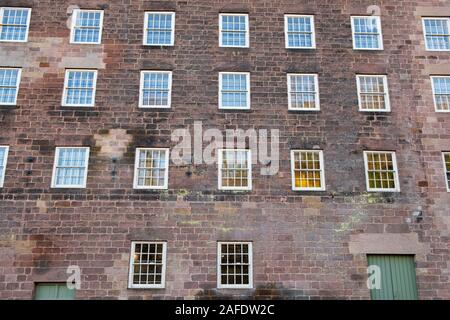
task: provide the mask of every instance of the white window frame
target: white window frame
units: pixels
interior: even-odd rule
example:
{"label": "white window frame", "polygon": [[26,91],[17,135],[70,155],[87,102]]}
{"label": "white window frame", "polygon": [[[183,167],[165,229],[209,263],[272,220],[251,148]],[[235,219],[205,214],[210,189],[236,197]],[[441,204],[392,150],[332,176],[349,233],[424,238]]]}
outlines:
{"label": "white window frame", "polygon": [[21,68],[4,67],[0,67],[1,70],[18,70],[17,80],[16,87],[16,93],[15,97],[14,102],[11,103],[1,102],[0,105],[9,106],[16,106],[20,87],[22,70]]}
{"label": "white window frame", "polygon": [[[253,249],[252,242],[246,241],[218,241],[217,244],[217,289],[253,289]],[[223,285],[221,282],[221,245],[223,244],[240,244],[240,245],[244,244],[248,245],[249,272],[248,276],[249,278],[249,285],[226,285],[228,284]]]}
{"label": "white window frame", "polygon": [[[364,151],[364,163],[365,167],[366,185],[367,192],[386,192],[384,193],[393,192],[391,193],[399,192],[401,191],[400,186],[399,178],[399,174],[396,157],[396,152],[390,151],[383,151],[377,150],[379,151]],[[370,188],[369,174],[368,165],[368,154],[371,153],[377,153],[390,154],[392,155],[392,159],[394,171],[394,176],[395,186],[397,186],[393,189],[375,188]]]}
{"label": "white window frame", "polygon": [[[288,49],[307,49],[305,50],[312,49],[316,49],[316,39],[315,24],[314,15],[305,15],[291,14],[287,14],[284,16],[285,30],[285,48]],[[312,31],[311,36],[311,47],[293,46],[289,46],[289,39],[288,34],[289,36],[288,27],[288,18],[292,18],[290,17],[297,18],[310,18],[311,20]]]}
{"label": "white window frame", "polygon": [[426,51],[446,52],[450,51],[450,49],[435,49],[431,48],[428,46],[427,35],[426,31],[425,20],[438,20],[447,21],[447,23],[450,33],[450,17],[422,17],[422,25],[424,38]]}
{"label": "white window frame", "polygon": [[[143,190],[164,190],[168,189],[169,172],[170,150],[169,148],[147,148],[141,147],[143,148],[136,148],[135,155],[134,177],[133,182],[133,187],[134,189]],[[164,179],[164,185],[162,186],[139,186],[138,183],[138,174],[139,160],[139,155],[141,150],[163,151],[165,151],[166,157],[166,163]]]}
{"label": "white window frame", "polygon": [[[251,98],[250,77],[250,72],[219,72],[219,109],[224,110],[250,110],[251,108]],[[223,83],[222,76],[226,74],[246,75],[247,86],[248,90],[247,91],[247,95],[246,99],[248,104],[244,107],[223,107],[222,104],[222,85]]]}
{"label": "white window frame", "polygon": [[0,21],[4,20],[3,19],[4,11],[5,9],[14,10],[26,10],[28,11],[27,22],[27,27],[25,35],[25,39],[21,40],[1,40],[0,38],[0,42],[18,42],[23,43],[28,42],[29,31],[31,18],[31,13],[32,9],[31,8],[19,7],[0,7]]}
{"label": "white window frame", "polygon": [[[131,246],[129,265],[129,269],[128,286],[129,289],[165,289],[165,283],[167,263],[167,241],[132,241]],[[133,284],[134,268],[134,263],[135,248],[136,244],[148,244],[148,245],[152,244],[163,245],[162,258],[162,267],[161,280],[161,284]]]}
{"label": "white window frame", "polygon": [[4,184],[5,177],[6,173],[6,169],[8,157],[9,151],[9,146],[0,146],[0,148],[5,149],[4,154],[4,163],[2,164],[3,168],[2,172],[0,172],[1,173],[0,180],[0,188],[3,188]]}
{"label": "white window frame", "polygon": [[[293,111],[320,111],[320,96],[319,87],[318,74],[308,74],[292,73],[287,74],[288,97],[288,110]],[[314,78],[316,91],[315,92],[315,103],[316,107],[314,108],[299,108],[293,107],[293,102],[291,98],[291,77],[294,76],[313,76]]]}
{"label": "white window frame", "polygon": [[[145,46],[162,47],[167,47],[174,46],[175,42],[175,25],[176,13],[172,11],[146,11],[144,15],[144,23],[143,42],[144,47]],[[149,44],[148,41],[148,16],[151,14],[163,14],[172,15],[171,34],[171,43],[169,44]]]}
{"label": "white window frame", "polygon": [[[292,190],[295,191],[325,191],[326,189],[325,181],[325,176],[324,159],[323,150],[291,150],[291,168],[292,186]],[[319,154],[320,169],[321,181],[321,187],[319,188],[310,187],[304,188],[295,186],[295,154],[297,153],[301,153],[304,152],[314,152]]]}
{"label": "white window frame", "polygon": [[[72,147],[68,146],[66,147],[56,147],[55,152],[54,162],[52,176],[51,184],[51,188],[58,189],[85,189],[87,184],[88,169],[89,165],[90,148],[88,147]],[[59,155],[61,149],[86,149],[85,158],[85,163],[86,163],[84,176],[83,183],[82,185],[56,185],[56,172]]]}
{"label": "white window frame", "polygon": [[447,170],[445,156],[448,155],[450,156],[450,152],[442,152],[443,163],[444,167],[444,175],[445,181],[447,192],[450,192],[450,183],[447,178],[447,174],[448,172]]}
{"label": "white window frame", "polygon": [[[379,16],[351,16],[352,39],[353,41],[353,50],[364,51],[380,51],[384,50],[384,40],[382,30],[381,21],[381,17]],[[379,30],[379,48],[357,48],[356,45],[356,34],[355,30],[354,19],[359,19],[364,18],[375,18],[377,22],[377,26]]]}
{"label": "white window frame", "polygon": [[437,78],[450,78],[450,76],[433,76],[429,77],[431,78],[432,91],[434,104],[435,112],[440,113],[450,113],[450,107],[449,110],[439,110],[437,107],[436,92],[434,83],[434,79]]}
{"label": "white window frame", "polygon": [[[70,44],[85,44],[89,45],[101,44],[102,39],[103,27],[104,11],[102,10],[98,10],[78,9],[74,9],[72,13],[71,29],[70,38]],[[100,13],[99,37],[99,38],[97,42],[79,42],[75,41],[75,26],[78,15],[81,12],[91,12]]]}
{"label": "white window frame", "polygon": [[[218,149],[218,188],[219,190],[228,191],[251,191],[252,189],[252,154],[250,149]],[[247,152],[248,156],[248,178],[247,176],[248,182],[248,186],[246,187],[232,187],[222,186],[222,173],[223,157],[223,153],[226,151],[237,151],[241,152],[243,151]]]}
{"label": "white window frame", "polygon": [[[358,100],[359,111],[362,112],[382,112],[386,113],[391,112],[391,108],[389,90],[387,75],[362,74],[357,74],[356,77],[357,86]],[[386,108],[384,109],[364,109],[362,108],[361,89],[360,77],[367,77],[382,78],[383,80],[383,85],[385,93]]]}
{"label": "white window frame", "polygon": [[[96,94],[97,84],[98,70],[92,69],[66,69],[65,72],[65,76],[63,92],[61,105],[64,107],[93,107],[95,106]],[[68,76],[70,72],[94,72],[93,86],[92,103],[88,104],[76,104],[66,103],[67,96],[68,90],[68,84],[69,78]]]}
{"label": "white window frame", "polygon": [[[172,96],[172,75],[173,75],[172,71],[168,71],[148,70],[142,70],[141,72],[140,81],[139,102],[139,108],[144,108],[165,109],[169,109],[171,108]],[[144,84],[144,80],[145,74],[160,74],[158,73],[164,74],[168,74],[169,76],[168,85],[169,83],[168,96],[168,103],[166,106],[152,105],[144,105],[143,102],[144,94],[143,96]]]}
{"label": "white window frame", "polygon": [[[249,48],[250,46],[249,25],[249,14],[243,13],[220,13],[219,16],[219,47],[228,48]],[[222,32],[224,31],[223,28],[222,17],[225,16],[244,16],[245,18],[246,27],[245,32],[246,33],[245,38],[245,44],[244,46],[232,45],[223,45],[222,43],[223,37]]]}

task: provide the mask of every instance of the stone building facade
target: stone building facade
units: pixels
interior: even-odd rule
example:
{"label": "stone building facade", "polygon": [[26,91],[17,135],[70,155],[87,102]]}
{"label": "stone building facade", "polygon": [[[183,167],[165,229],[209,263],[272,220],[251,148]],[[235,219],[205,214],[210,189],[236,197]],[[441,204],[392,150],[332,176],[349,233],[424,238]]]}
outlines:
{"label": "stone building facade", "polygon": [[[435,111],[430,76],[450,76],[450,51],[427,51],[422,17],[450,17],[450,1],[340,1],[248,0],[244,1],[194,0],[167,1],[123,0],[0,0],[0,7],[32,8],[27,42],[0,42],[0,68],[21,68],[21,79],[16,106],[0,105],[0,146],[9,146],[3,187],[0,191],[0,299],[33,299],[37,284],[66,282],[68,266],[79,266],[82,286],[75,292],[75,299],[208,299],[225,298],[340,299],[370,299],[367,278],[368,255],[414,255],[418,297],[422,299],[450,299],[450,202],[442,153],[450,150],[450,113]],[[279,130],[280,169],[273,177],[259,174],[265,164],[254,163],[251,191],[218,190],[218,165],[169,163],[168,190],[140,190],[133,187],[136,148],[173,148],[177,143],[170,138],[174,130],[186,128],[192,132],[196,121],[201,121],[203,128]],[[129,289],[130,248],[133,241],[164,241],[167,245],[164,289]],[[247,241],[252,243],[253,287],[245,289],[217,288],[217,241]],[[56,147],[90,147],[86,188],[51,188]],[[292,191],[290,150],[323,149],[327,188],[323,191]],[[400,192],[367,192],[363,152],[369,150],[396,151]],[[86,108],[60,106],[66,69],[97,69],[95,106]],[[170,109],[139,108],[140,74],[142,70],[172,70],[172,100]],[[250,72],[251,104],[250,110],[222,110],[218,108],[218,72]],[[319,74],[320,111],[300,112],[288,110],[287,73]],[[359,74],[387,75],[391,112],[360,112],[355,76]],[[351,16],[366,16],[370,5],[381,16],[383,50],[353,50]],[[75,7],[104,11],[101,44],[70,44],[72,12]],[[174,46],[143,46],[144,14],[150,11],[176,12]],[[294,50],[285,48],[285,14],[314,15],[316,49]],[[248,13],[249,48],[219,47],[219,13]]]}

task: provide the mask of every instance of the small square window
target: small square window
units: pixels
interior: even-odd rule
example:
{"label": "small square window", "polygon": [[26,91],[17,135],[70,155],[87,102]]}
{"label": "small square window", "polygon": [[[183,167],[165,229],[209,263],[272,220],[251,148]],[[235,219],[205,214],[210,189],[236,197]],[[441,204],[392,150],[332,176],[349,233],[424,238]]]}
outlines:
{"label": "small square window", "polygon": [[0,41],[7,42],[27,42],[31,15],[31,8],[22,8],[0,7]]}
{"label": "small square window", "polygon": [[171,98],[172,76],[172,72],[168,71],[141,71],[140,100],[139,108],[171,108]]}
{"label": "small square window", "polygon": [[435,76],[431,77],[435,108],[436,112],[450,112],[450,76]]}
{"label": "small square window", "polygon": [[289,110],[308,111],[316,111],[320,110],[320,104],[318,82],[318,76],[315,74],[288,74],[288,88],[289,106]]}
{"label": "small square window", "polygon": [[135,288],[161,289],[165,287],[166,259],[167,242],[132,242],[132,245],[130,258],[129,281],[129,288]]}
{"label": "small square window", "polygon": [[17,99],[18,95],[21,76],[21,69],[15,68],[0,68],[0,105],[17,105]]}
{"label": "small square window", "polygon": [[5,175],[6,169],[7,160],[8,156],[9,148],[8,146],[0,146],[0,188],[2,188],[4,184]]}
{"label": "small square window", "polygon": [[219,36],[219,41],[220,47],[234,47],[249,48],[249,31],[248,14],[224,14],[219,14],[219,25],[220,29]]}
{"label": "small square window", "polygon": [[88,168],[89,152],[89,147],[58,147],[56,150],[52,182],[52,188],[86,188],[86,184]]}
{"label": "small square window", "polygon": [[218,242],[217,275],[218,275],[217,284],[218,288],[240,289],[251,289],[253,286],[253,275],[252,242]]}
{"label": "small square window", "polygon": [[65,78],[64,91],[62,105],[65,106],[88,107],[92,107],[95,103],[95,99],[97,76],[97,70],[73,70],[66,70]]}
{"label": "small square window", "polygon": [[359,103],[359,111],[376,112],[390,112],[390,101],[389,97],[387,77],[384,75],[357,75],[357,84]]}
{"label": "small square window", "polygon": [[355,50],[383,50],[383,43],[381,27],[381,22],[380,17],[374,16],[362,16],[356,17],[356,16],[351,18],[352,25],[353,41],[353,46]]}
{"label": "small square window", "polygon": [[423,25],[425,40],[426,50],[431,51],[450,51],[450,18],[423,18]]}
{"label": "small square window", "polygon": [[250,109],[250,73],[237,73],[221,72],[219,75],[219,109]]}
{"label": "small square window", "polygon": [[168,187],[169,154],[169,149],[151,148],[137,148],[136,151],[135,170],[134,179],[134,189],[167,189]]}
{"label": "small square window", "polygon": [[325,191],[325,180],[323,158],[323,151],[307,150],[292,150],[291,153],[292,179],[292,188],[296,191]]}
{"label": "small square window", "polygon": [[103,21],[103,10],[86,10],[74,9],[72,17],[71,40],[70,42],[74,44],[101,44]]}
{"label": "small square window", "polygon": [[398,192],[400,191],[396,158],[395,152],[373,151],[364,151],[364,157],[366,172],[366,176],[367,190],[370,192]]}
{"label": "small square window", "polygon": [[446,180],[447,191],[450,192],[450,152],[445,152],[443,153],[444,169]]}
{"label": "small square window", "polygon": [[315,39],[314,16],[294,15],[285,15],[285,32],[286,48],[291,49],[312,49],[316,48]]}
{"label": "small square window", "polygon": [[175,12],[145,12],[144,31],[144,37],[143,44],[151,46],[174,46],[175,22]]}
{"label": "small square window", "polygon": [[228,149],[219,149],[219,190],[250,190],[252,189],[251,154],[250,150]]}

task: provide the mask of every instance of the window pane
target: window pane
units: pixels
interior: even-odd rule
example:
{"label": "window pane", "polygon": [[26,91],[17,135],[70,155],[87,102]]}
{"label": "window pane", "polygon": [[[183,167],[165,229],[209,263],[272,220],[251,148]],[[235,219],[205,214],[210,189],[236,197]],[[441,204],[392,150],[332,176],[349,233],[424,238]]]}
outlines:
{"label": "window pane", "polygon": [[248,74],[221,74],[222,83],[221,92],[221,107],[226,108],[248,108],[248,95],[249,89],[247,84],[247,80]]}
{"label": "window pane", "polygon": [[290,75],[290,88],[289,96],[291,109],[315,109],[319,106],[315,104],[318,99],[318,92],[316,86],[316,76],[312,75]]}
{"label": "window pane", "polygon": [[222,150],[222,163],[219,164],[221,172],[222,177],[221,184],[222,187],[243,189],[241,188],[249,188],[250,184],[249,183],[251,178],[250,175],[250,165],[249,152],[245,150],[241,151],[235,150]]}
{"label": "window pane", "polygon": [[87,148],[57,148],[57,154],[58,158],[56,160],[55,174],[54,183],[55,187],[61,187],[65,186],[76,187],[83,187],[85,184],[85,178],[87,167],[86,157],[88,150]]}
{"label": "window pane", "polygon": [[435,50],[450,50],[450,42],[449,19],[424,19],[425,32],[427,48]]}
{"label": "window pane", "polygon": [[244,286],[248,287],[250,284],[250,273],[249,244],[247,243],[220,243],[221,255],[219,272],[219,277],[221,285]]}
{"label": "window pane", "polygon": [[142,102],[141,103],[143,107],[170,107],[169,99],[170,97],[170,74],[166,72],[147,72],[143,74]]}
{"label": "window pane", "polygon": [[167,163],[168,159],[167,158],[168,154],[167,150],[145,149],[139,151],[137,155],[138,157],[137,178],[137,187],[154,187],[161,188],[167,185],[166,177]]}
{"label": "window pane", "polygon": [[388,110],[388,104],[387,97],[388,93],[387,88],[385,84],[384,76],[358,76],[359,87],[360,93],[359,91],[360,107],[363,110]]}
{"label": "window pane", "polygon": [[147,13],[147,44],[152,45],[172,45],[173,41],[172,37],[174,18],[174,14],[168,13]]}
{"label": "window pane", "polygon": [[368,170],[367,175],[368,180],[370,189],[379,189],[392,190],[397,188],[396,183],[397,174],[396,169],[394,166],[394,153],[383,153],[371,152],[367,154],[367,166]]}
{"label": "window pane", "polygon": [[132,284],[139,285],[158,286],[163,285],[162,281],[165,270],[165,260],[163,256],[165,243],[134,243],[134,252],[132,252],[132,268],[130,268]]}
{"label": "window pane", "polygon": [[379,21],[377,17],[353,17],[354,39],[354,44],[356,49],[381,49],[381,32],[378,25]]}
{"label": "window pane", "polygon": [[221,15],[221,31],[222,39],[221,45],[224,46],[239,47],[243,47],[247,46],[247,16],[241,15]]}
{"label": "window pane", "polygon": [[95,71],[68,71],[66,74],[66,86],[65,105],[73,105],[88,106],[94,104],[95,77],[96,75]]}
{"label": "window pane", "polygon": [[313,32],[312,17],[295,17],[291,16],[286,18],[287,20],[287,27],[288,47],[297,48],[309,48],[313,47]]}
{"label": "window pane", "polygon": [[0,104],[16,104],[16,99],[19,82],[19,69],[0,69]]}
{"label": "window pane", "polygon": [[73,41],[77,43],[97,43],[100,41],[101,29],[101,25],[102,11],[77,11],[74,28]]}
{"label": "window pane", "polygon": [[17,9],[1,8],[0,13],[2,15],[2,19],[0,23],[0,40],[5,41],[22,41],[26,40],[28,25],[27,27],[28,20],[28,16],[30,13],[30,9]]}
{"label": "window pane", "polygon": [[320,159],[321,153],[320,151],[294,151],[292,159],[293,165],[294,189],[317,190],[322,190],[322,181],[323,169],[321,165]]}
{"label": "window pane", "polygon": [[450,111],[450,77],[434,77],[432,78],[435,97],[435,107],[437,111]]}

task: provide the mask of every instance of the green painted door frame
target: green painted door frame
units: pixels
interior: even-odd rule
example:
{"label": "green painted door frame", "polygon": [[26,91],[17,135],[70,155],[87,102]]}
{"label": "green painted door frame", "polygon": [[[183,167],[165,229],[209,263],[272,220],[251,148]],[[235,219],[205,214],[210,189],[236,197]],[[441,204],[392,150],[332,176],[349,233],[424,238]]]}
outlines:
{"label": "green painted door frame", "polygon": [[377,289],[371,289],[371,300],[418,300],[418,294],[417,289],[414,256],[402,255],[368,255],[367,257],[369,266],[378,266],[379,268],[381,278],[380,280],[381,288]]}

